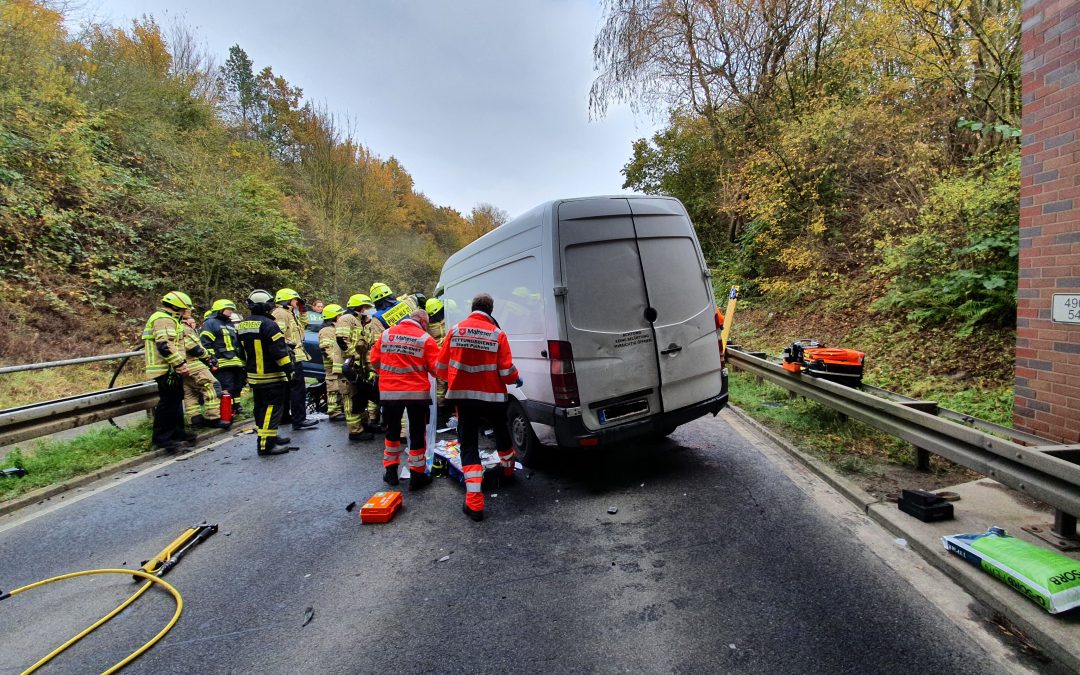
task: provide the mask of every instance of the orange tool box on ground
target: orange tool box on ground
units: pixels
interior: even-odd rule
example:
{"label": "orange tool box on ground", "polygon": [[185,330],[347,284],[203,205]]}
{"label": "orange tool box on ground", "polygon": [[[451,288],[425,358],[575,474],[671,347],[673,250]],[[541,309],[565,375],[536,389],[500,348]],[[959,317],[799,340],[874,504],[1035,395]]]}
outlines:
{"label": "orange tool box on ground", "polygon": [[360,509],[360,518],[362,523],[384,523],[390,521],[402,505],[403,501],[401,492],[395,491],[385,492],[381,491],[374,494]]}

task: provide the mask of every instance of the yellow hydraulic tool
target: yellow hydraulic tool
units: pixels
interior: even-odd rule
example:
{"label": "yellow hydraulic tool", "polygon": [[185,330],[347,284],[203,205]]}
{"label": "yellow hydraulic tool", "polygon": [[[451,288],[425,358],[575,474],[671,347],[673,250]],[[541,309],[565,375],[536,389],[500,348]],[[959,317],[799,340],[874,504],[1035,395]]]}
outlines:
{"label": "yellow hydraulic tool", "polygon": [[723,327],[721,334],[722,347],[725,353],[729,341],[729,337],[733,324],[733,316],[738,298],[739,292],[739,286],[732,286],[729,292],[729,300],[724,314]]}
{"label": "yellow hydraulic tool", "polygon": [[49,578],[18,588],[6,593],[0,591],[0,601],[30,590],[55,582],[82,576],[112,574],[130,575],[137,581],[144,578],[147,582],[131,596],[103,617],[26,669],[21,675],[33,673],[80,640],[119,614],[154,585],[158,585],[171,594],[177,604],[174,613],[167,625],[152,638],[131,654],[105,671],[105,675],[115,673],[133,661],[161,640],[177,624],[183,608],[183,601],[179,592],[172,586],[160,578],[177,564],[182,556],[194,546],[204,541],[218,531],[218,526],[204,523],[187,530],[153,558],[143,563],[143,567],[138,570],[120,569],[100,569],[79,571]]}

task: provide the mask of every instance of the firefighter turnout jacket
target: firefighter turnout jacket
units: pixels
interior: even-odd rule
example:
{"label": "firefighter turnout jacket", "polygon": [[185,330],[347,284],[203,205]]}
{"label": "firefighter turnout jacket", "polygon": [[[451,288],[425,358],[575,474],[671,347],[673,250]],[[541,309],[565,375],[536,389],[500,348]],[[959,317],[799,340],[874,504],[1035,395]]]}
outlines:
{"label": "firefighter turnout jacket", "polygon": [[144,344],[145,372],[149,379],[157,378],[183,365],[185,360],[183,344],[183,333],[179,312],[163,307],[152,314],[146,322],[142,336]]}
{"label": "firefighter turnout jacket", "polygon": [[292,371],[292,356],[285,342],[285,335],[274,320],[264,315],[253,314],[237,325],[240,352],[243,359],[249,383],[255,385],[286,381],[286,371]]}
{"label": "firefighter turnout jacket", "polygon": [[338,317],[334,325],[338,344],[342,351],[344,358],[356,357],[356,348],[357,342],[360,338],[363,326],[359,315],[352,309],[348,309]]}
{"label": "firefighter turnout jacket", "polygon": [[382,401],[431,401],[429,375],[435,376],[438,348],[434,340],[415,319],[407,318],[383,331],[369,353],[370,364],[379,377],[380,397]]}
{"label": "firefighter turnout jacket", "polygon": [[507,400],[506,387],[518,381],[519,375],[514,364],[507,336],[496,324],[493,318],[485,312],[475,310],[465,319],[449,330],[443,342],[438,359],[438,377],[447,381],[446,400],[460,400],[465,399],[492,402],[503,402]]}
{"label": "firefighter turnout jacket", "polygon": [[183,334],[182,339],[186,361],[186,364],[190,372],[205,370],[209,369],[213,363],[214,359],[200,341],[195,329],[183,323],[182,330]]}
{"label": "firefighter turnout jacket", "polygon": [[295,362],[309,361],[303,344],[304,328],[295,310],[290,307],[283,306],[279,304],[272,310],[272,318],[277,324],[284,336],[284,340],[291,346]]}
{"label": "firefighter turnout jacket", "polygon": [[216,357],[220,367],[243,367],[244,363],[237,353],[236,349],[237,341],[237,332],[231,320],[217,311],[207,319],[202,325],[199,337],[203,346]]}
{"label": "firefighter turnout jacket", "polygon": [[318,334],[319,345],[323,358],[324,371],[327,376],[340,376],[342,372],[344,359],[342,350],[339,345],[336,333],[337,329],[332,321],[326,321]]}

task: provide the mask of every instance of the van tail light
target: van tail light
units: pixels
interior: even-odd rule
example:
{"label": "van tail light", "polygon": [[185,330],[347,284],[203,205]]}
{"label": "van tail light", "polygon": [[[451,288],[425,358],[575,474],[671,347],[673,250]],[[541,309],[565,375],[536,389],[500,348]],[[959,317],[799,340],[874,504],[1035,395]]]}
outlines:
{"label": "van tail light", "polygon": [[548,350],[550,362],[550,373],[554,397],[555,405],[559,407],[574,407],[580,405],[580,400],[577,381],[573,361],[572,349],[570,343],[565,341],[548,341]]}
{"label": "van tail light", "polygon": [[717,310],[714,316],[717,335],[718,347],[720,353],[722,366],[726,366],[726,356],[722,336],[723,324],[719,310]]}

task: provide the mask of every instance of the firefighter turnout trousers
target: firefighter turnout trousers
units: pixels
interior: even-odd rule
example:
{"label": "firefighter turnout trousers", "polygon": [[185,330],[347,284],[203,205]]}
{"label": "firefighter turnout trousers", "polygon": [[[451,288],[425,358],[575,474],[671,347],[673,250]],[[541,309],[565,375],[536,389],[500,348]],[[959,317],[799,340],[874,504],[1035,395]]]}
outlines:
{"label": "firefighter turnout trousers", "polygon": [[253,394],[253,413],[256,426],[258,452],[265,452],[271,448],[278,436],[278,429],[289,401],[289,391],[287,382],[274,382],[263,384],[255,384],[251,386]]}
{"label": "firefighter turnout trousers", "polygon": [[496,448],[498,453],[503,474],[508,476],[513,474],[515,465],[515,454],[507,424],[507,403],[470,400],[456,401],[458,416],[458,432],[460,443],[460,454],[466,489],[465,503],[472,511],[482,511],[484,507],[484,499],[481,487],[483,470],[479,454],[479,436],[486,421],[494,428]]}
{"label": "firefighter turnout trousers", "polygon": [[183,398],[186,421],[191,425],[193,417],[201,415],[205,420],[216,420],[220,418],[220,402],[216,391],[217,381],[207,368],[198,368],[190,371],[188,375],[182,376],[183,386]]}
{"label": "firefighter turnout trousers", "polygon": [[344,388],[342,399],[347,427],[349,433],[362,433],[369,420],[369,402],[378,399],[370,382],[361,382],[353,383],[343,379],[342,384]]}

